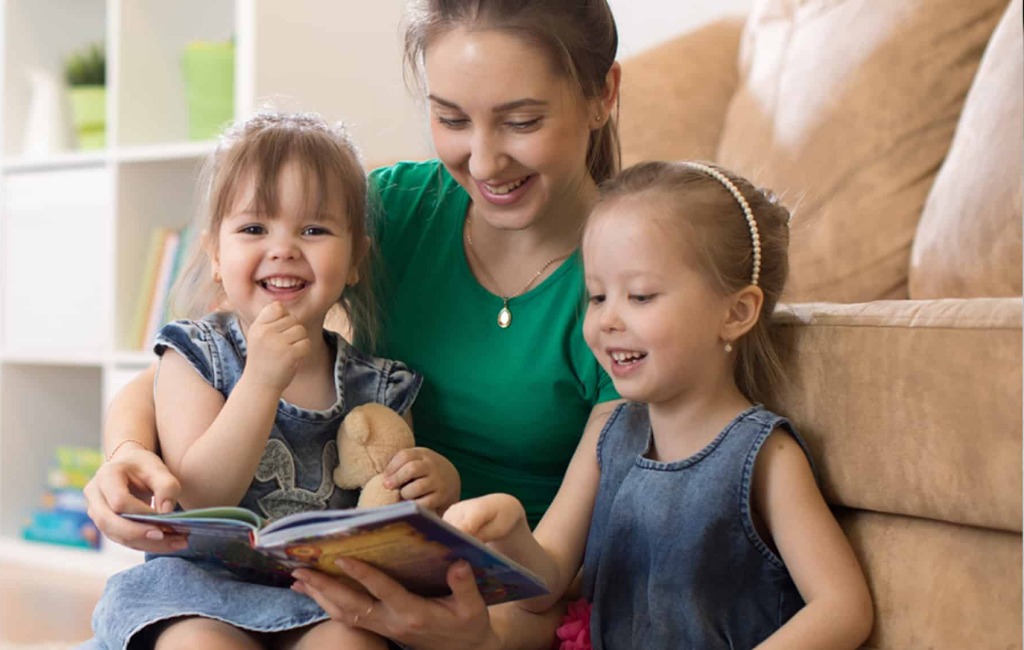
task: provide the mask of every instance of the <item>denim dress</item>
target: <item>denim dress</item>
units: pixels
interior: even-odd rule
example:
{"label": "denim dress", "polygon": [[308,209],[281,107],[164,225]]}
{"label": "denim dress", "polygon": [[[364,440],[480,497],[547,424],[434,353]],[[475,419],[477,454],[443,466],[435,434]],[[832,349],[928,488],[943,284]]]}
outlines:
{"label": "denim dress", "polygon": [[[402,363],[375,358],[356,350],[336,334],[326,331],[322,334],[336,353],[334,372],[338,400],[325,411],[308,410],[280,400],[275,422],[255,475],[240,505],[270,519],[301,511],[354,507],[359,492],[339,489],[333,484],[332,473],[338,462],[336,435],[340,422],[353,407],[372,402],[382,403],[402,414],[412,405],[423,379]],[[313,600],[290,589],[247,582],[219,566],[166,555],[148,557],[146,562],[111,577],[92,617],[98,648],[122,650],[152,624],[180,616],[200,616],[220,620],[249,631],[278,632],[306,626],[330,618]],[[241,377],[246,357],[246,342],[236,316],[218,311],[198,321],[176,321],[165,326],[157,336],[155,351],[159,354],[170,347],[187,359],[205,380],[227,397]]]}
{"label": "denim dress", "polygon": [[583,596],[592,603],[591,636],[594,650],[638,648],[750,649],[769,636],[805,605],[780,557],[769,548],[755,529],[751,516],[751,482],[755,461],[767,437],[778,427],[794,437],[807,454],[807,448],[787,421],[757,405],[738,415],[707,447],[689,458],[673,462],[657,462],[646,457],[651,447],[651,429],[646,406],[630,402],[617,408],[603,428],[597,448],[601,477],[586,547],[583,570]]}

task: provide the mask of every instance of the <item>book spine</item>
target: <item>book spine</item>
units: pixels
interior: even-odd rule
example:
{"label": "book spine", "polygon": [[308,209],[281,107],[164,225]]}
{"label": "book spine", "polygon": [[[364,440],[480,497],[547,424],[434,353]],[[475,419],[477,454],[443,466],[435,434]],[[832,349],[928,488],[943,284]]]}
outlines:
{"label": "book spine", "polygon": [[164,323],[164,314],[172,280],[172,273],[181,235],[177,231],[169,230],[166,234],[160,260],[159,270],[155,282],[155,289],[143,341],[143,346],[151,345],[157,333]]}
{"label": "book spine", "polygon": [[137,290],[135,312],[131,332],[131,347],[135,349],[142,349],[145,342],[145,334],[154,293],[156,277],[159,269],[160,258],[164,245],[164,239],[167,233],[166,229],[157,229],[152,233],[145,261],[146,266],[140,283]]}

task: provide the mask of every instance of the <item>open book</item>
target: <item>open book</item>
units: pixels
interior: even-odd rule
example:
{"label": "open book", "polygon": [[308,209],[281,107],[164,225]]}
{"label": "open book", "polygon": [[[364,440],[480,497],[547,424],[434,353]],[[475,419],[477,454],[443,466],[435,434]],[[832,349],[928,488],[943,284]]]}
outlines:
{"label": "open book", "polygon": [[488,605],[546,594],[547,590],[541,580],[525,568],[440,519],[437,515],[409,500],[394,504],[374,508],[302,512],[268,522],[245,508],[233,507],[196,509],[160,515],[123,515],[130,519],[155,524],[165,531],[188,535],[189,547],[172,555],[214,562],[225,567],[246,580],[281,586],[291,584],[290,572],[293,568],[310,567],[333,575],[344,575],[333,561],[342,556],[358,559],[375,566],[415,593],[432,597],[450,593],[446,580],[447,569],[455,560],[464,559],[472,566],[481,595]]}

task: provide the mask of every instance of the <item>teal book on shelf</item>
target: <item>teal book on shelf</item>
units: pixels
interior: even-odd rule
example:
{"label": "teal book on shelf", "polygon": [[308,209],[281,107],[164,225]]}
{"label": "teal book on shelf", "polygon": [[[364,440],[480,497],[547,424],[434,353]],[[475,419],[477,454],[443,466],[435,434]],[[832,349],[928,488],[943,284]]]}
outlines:
{"label": "teal book on shelf", "polygon": [[57,448],[53,464],[46,474],[45,487],[40,499],[40,505],[30,513],[28,520],[22,530],[22,537],[26,540],[76,547],[97,549],[100,544],[100,533],[87,514],[87,504],[82,490],[102,462],[102,455],[98,449],[63,446]]}

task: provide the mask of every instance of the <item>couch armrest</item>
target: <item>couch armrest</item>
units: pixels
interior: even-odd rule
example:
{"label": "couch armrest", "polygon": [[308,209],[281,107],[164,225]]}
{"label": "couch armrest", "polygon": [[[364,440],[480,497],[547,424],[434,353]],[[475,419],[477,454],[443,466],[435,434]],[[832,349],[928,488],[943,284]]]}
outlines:
{"label": "couch armrest", "polygon": [[620,128],[624,166],[645,160],[714,159],[724,125],[729,103],[738,83],[738,52],[743,23],[742,18],[728,18],[713,22],[623,61]]}
{"label": "couch armrest", "polygon": [[1021,298],[978,299],[881,302],[848,305],[813,303],[781,306],[774,319],[782,326],[787,382],[780,395],[778,410],[791,418],[812,449],[828,501],[834,505],[1020,532],[1022,517],[1022,437]]}

